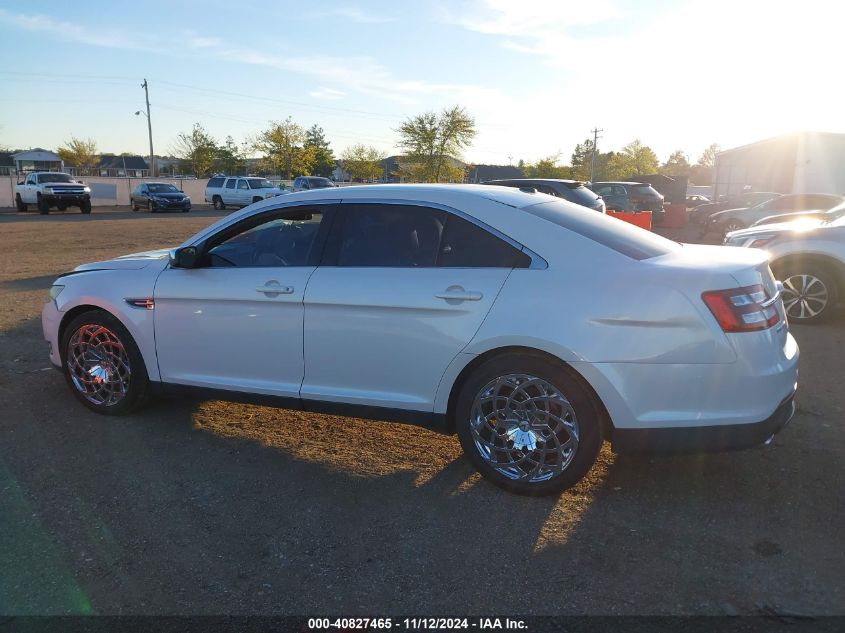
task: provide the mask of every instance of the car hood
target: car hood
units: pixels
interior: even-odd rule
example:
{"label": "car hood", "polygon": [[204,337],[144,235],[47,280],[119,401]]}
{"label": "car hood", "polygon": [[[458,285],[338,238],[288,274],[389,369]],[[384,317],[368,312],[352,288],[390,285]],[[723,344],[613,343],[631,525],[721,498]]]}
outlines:
{"label": "car hood", "polygon": [[722,210],[714,213],[710,216],[711,221],[717,221],[721,219],[725,218],[729,216],[746,210],[751,207],[741,207],[737,208],[734,208]]}
{"label": "car hood", "polygon": [[170,254],[170,249],[162,249],[160,250],[148,251],[122,256],[109,260],[100,261],[83,264],[75,268],[73,272],[79,272],[99,270],[125,270],[140,269],[148,266],[151,262],[169,258]]}
{"label": "car hood", "polygon": [[735,238],[745,238],[758,237],[764,235],[776,235],[794,232],[802,232],[818,228],[824,224],[821,220],[806,219],[755,226],[731,232],[726,234],[726,239]]}
{"label": "car hood", "polygon": [[153,193],[147,194],[151,197],[171,199],[182,199],[188,196],[182,192],[166,192],[162,193]]}

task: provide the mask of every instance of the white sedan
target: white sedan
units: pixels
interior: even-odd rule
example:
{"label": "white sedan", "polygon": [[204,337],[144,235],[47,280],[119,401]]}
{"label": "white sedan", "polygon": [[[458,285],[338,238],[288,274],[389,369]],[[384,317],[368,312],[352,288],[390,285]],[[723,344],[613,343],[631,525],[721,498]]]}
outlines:
{"label": "white sedan", "polygon": [[713,450],[750,447],[771,439],[792,417],[798,348],[787,326],[778,289],[763,252],[752,249],[683,245],[544,194],[494,186],[384,185],[301,192],[256,203],[213,224],[171,251],[145,253],[84,265],[57,279],[41,316],[52,363],[63,370],[72,393],[91,410],[108,414],[127,414],[152,393],[184,393],[427,425],[457,434],[468,458],[485,477],[511,491],[536,495],[557,492],[578,482],[593,465],[603,440],[611,441],[615,450]]}

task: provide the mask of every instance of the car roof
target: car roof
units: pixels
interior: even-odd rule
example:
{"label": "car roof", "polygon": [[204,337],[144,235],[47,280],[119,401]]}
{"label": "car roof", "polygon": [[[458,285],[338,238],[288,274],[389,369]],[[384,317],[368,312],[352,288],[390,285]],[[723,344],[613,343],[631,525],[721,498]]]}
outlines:
{"label": "car roof", "polygon": [[573,183],[584,184],[582,181],[571,179],[543,178],[510,178],[506,179],[498,179],[488,180],[481,184],[504,183],[524,183],[537,182],[544,183],[551,182],[573,184]]}
{"label": "car roof", "polygon": [[648,183],[637,182],[629,181],[596,181],[596,182],[591,183],[595,185],[602,184],[608,184],[629,185],[645,185],[652,186]]}
{"label": "car roof", "polygon": [[149,185],[153,184],[160,185],[171,185],[176,186],[172,183],[159,181],[146,181],[140,184]]}

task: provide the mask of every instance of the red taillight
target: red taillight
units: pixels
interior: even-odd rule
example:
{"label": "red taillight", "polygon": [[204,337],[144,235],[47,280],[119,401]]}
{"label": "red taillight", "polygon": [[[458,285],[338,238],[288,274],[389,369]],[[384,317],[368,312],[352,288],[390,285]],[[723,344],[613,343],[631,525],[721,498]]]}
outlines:
{"label": "red taillight", "polygon": [[702,292],[702,299],[713,314],[722,329],[726,332],[743,332],[763,330],[776,325],[781,319],[777,306],[776,297],[772,299],[760,284],[751,286],[725,290]]}

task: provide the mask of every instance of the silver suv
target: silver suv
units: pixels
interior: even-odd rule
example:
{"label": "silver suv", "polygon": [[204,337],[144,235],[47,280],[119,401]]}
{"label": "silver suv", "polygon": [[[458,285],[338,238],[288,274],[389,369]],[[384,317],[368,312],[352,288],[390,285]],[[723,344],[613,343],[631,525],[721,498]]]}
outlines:
{"label": "silver suv", "polygon": [[816,219],[804,218],[796,221],[762,225],[728,233],[723,243],[730,246],[764,248],[770,253],[770,265],[775,275],[783,284],[782,298],[787,315],[793,322],[814,323],[832,316],[835,307],[845,296],[845,214],[828,213],[828,219]]}

